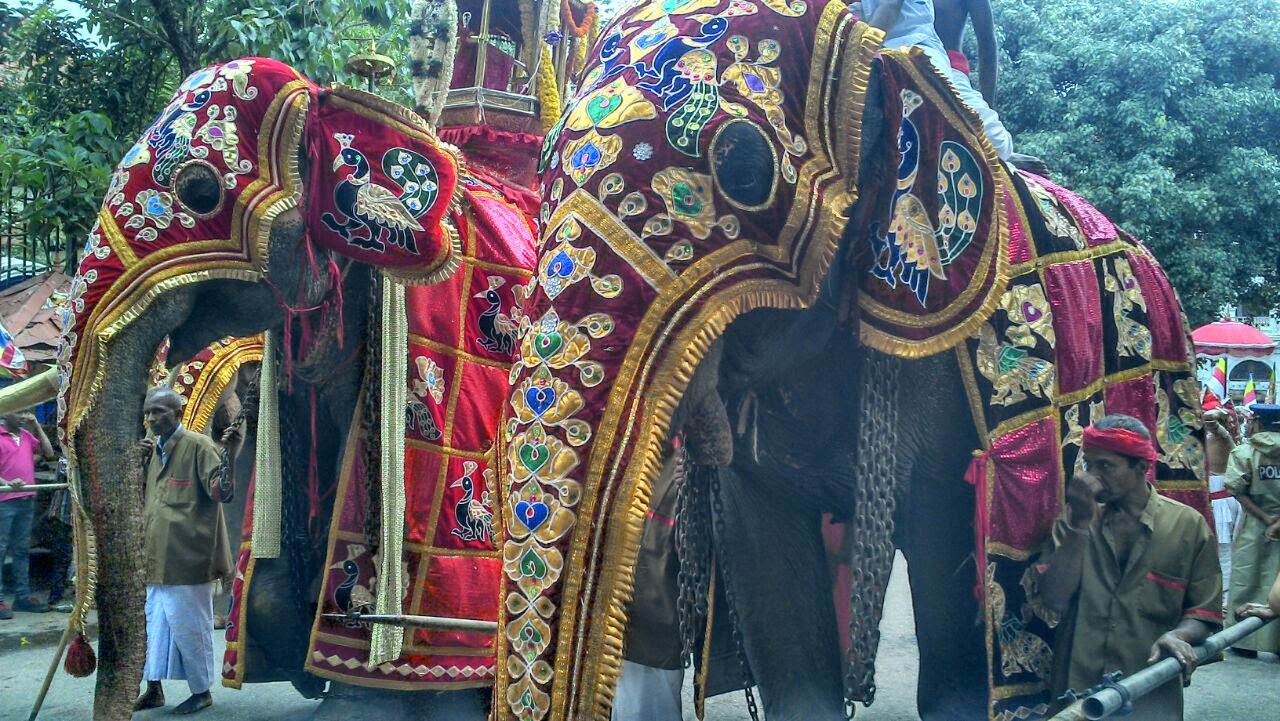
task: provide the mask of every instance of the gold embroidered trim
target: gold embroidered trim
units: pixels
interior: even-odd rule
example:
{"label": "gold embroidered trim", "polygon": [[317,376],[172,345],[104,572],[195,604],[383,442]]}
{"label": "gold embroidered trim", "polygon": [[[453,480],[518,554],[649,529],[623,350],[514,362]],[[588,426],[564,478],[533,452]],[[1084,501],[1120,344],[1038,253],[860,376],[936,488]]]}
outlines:
{"label": "gold embroidered trim", "polygon": [[252,528],[252,558],[279,558],[281,551],[281,517],[283,485],[282,462],[280,446],[280,416],[278,384],[279,380],[276,358],[277,332],[269,330],[263,333],[262,363],[260,370],[259,403],[256,446]]}
{"label": "gold embroidered trim", "polygon": [[[406,406],[408,382],[407,342],[408,332],[405,287],[389,278],[383,281],[380,391],[384,408],[396,410],[380,414],[380,433],[381,535],[379,547],[381,563],[378,569],[375,608],[377,614],[402,614],[405,580],[402,569],[406,499],[404,469],[405,447],[405,414],[399,410]],[[388,663],[400,657],[403,644],[404,630],[402,626],[374,623],[371,632],[369,664]]]}

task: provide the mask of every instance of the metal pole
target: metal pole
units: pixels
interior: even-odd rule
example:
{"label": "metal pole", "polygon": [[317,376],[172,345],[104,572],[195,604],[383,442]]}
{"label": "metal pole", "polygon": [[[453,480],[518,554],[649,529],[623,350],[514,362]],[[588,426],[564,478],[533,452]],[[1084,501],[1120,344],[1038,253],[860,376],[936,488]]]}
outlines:
{"label": "metal pole", "polygon": [[41,688],[27,721],[35,721],[46,697],[53,679],[75,627],[74,623],[68,622],[60,641],[56,652],[48,669]]}
{"label": "metal pole", "polygon": [[17,489],[11,488],[0,489],[0,495],[33,492],[31,491],[40,492],[64,489],[68,487],[69,483],[53,483],[51,484],[33,484],[25,485]]}
{"label": "metal pole", "polygon": [[475,87],[480,88],[485,87],[484,82],[490,38],[491,0],[483,0],[479,32],[476,43],[477,51],[475,66]]}
{"label": "metal pole", "polygon": [[347,613],[326,613],[322,615],[325,619],[343,622],[376,623],[398,626],[410,626],[445,631],[457,631],[496,634],[499,626],[496,622],[477,620],[403,614],[381,614],[363,613],[358,611]]}
{"label": "metal pole", "polygon": [[[1167,682],[1179,677],[1182,672],[1182,666],[1175,658],[1168,657],[1149,667],[1111,684],[1084,700],[1083,709],[1087,719],[1094,721],[1106,718],[1120,711]],[[1231,645],[1258,630],[1270,620],[1256,617],[1250,617],[1210,637],[1201,645],[1194,647],[1197,661],[1201,663],[1216,656]]]}

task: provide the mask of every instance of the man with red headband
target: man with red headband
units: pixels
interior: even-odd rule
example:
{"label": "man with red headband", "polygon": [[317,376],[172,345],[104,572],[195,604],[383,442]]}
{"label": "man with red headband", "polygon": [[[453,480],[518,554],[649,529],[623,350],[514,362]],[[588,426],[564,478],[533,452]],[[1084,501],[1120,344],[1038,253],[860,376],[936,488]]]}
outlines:
{"label": "man with red headband", "polygon": [[[1173,656],[1182,664],[1186,681],[1197,666],[1192,646],[1200,643],[1222,624],[1221,579],[1213,536],[1203,517],[1194,509],[1157,494],[1147,479],[1158,457],[1148,429],[1135,417],[1110,414],[1084,430],[1083,451],[1085,471],[1073,478],[1067,489],[1066,506],[1053,528],[1051,546],[1031,569],[1028,582],[1033,608],[1055,628],[1053,688],[1056,697],[1070,689],[1082,691],[1101,682],[1103,674],[1117,670],[1128,676],[1165,657]],[[1182,718],[1182,684],[1169,683],[1135,704],[1133,719],[1164,721]]]}
{"label": "man with red headband", "polygon": [[[1238,604],[1265,603],[1273,581],[1280,573],[1280,405],[1254,404],[1247,409],[1251,412],[1248,442],[1236,447],[1231,453],[1226,473],[1225,486],[1237,499],[1244,511],[1237,530],[1233,552],[1233,576],[1230,590],[1232,600]],[[1232,650],[1240,655],[1255,656],[1258,651],[1280,652],[1280,626],[1270,624],[1235,644]]]}

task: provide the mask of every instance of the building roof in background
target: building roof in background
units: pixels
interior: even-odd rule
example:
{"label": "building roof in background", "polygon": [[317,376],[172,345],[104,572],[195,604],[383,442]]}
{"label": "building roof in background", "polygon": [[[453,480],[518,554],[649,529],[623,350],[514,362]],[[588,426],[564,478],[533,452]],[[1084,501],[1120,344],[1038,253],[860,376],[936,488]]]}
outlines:
{"label": "building roof in background", "polygon": [[57,346],[62,329],[62,310],[72,278],[60,272],[53,272],[23,281],[0,291],[0,317],[29,363],[54,363]]}

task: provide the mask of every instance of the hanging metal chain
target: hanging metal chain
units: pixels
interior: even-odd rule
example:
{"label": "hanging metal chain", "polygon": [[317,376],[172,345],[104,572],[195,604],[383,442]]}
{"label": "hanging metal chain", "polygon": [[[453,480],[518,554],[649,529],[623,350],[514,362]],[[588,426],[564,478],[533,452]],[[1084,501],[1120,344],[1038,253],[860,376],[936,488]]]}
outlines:
{"label": "hanging metal chain", "polygon": [[679,565],[677,581],[677,610],[682,647],[681,656],[683,664],[692,663],[698,632],[706,616],[712,542],[711,533],[709,491],[705,479],[691,472],[686,449],[683,445],[674,451],[677,456],[677,467],[674,481],[677,485],[676,548]]}
{"label": "hanging metal chain", "polygon": [[364,407],[361,419],[366,446],[364,479],[366,487],[367,503],[364,530],[365,541],[371,555],[377,552],[381,531],[381,488],[380,484],[381,448],[381,426],[380,361],[382,353],[381,330],[382,279],[380,273],[375,272],[372,276],[369,291],[369,316],[362,383],[365,393]]}
{"label": "hanging metal chain", "polygon": [[894,558],[894,518],[896,483],[894,468],[897,419],[897,399],[891,395],[897,388],[900,362],[882,353],[868,352],[863,361],[859,411],[857,471],[853,520],[846,532],[852,534],[851,554],[852,592],[849,628],[851,642],[845,679],[845,698],[869,706],[875,698],[875,661],[880,635],[879,629],[885,596]]}
{"label": "hanging metal chain", "polygon": [[[730,622],[732,638],[739,660],[749,714],[752,721],[759,721],[759,714],[753,691],[754,681],[741,632],[741,626],[736,607],[736,596],[725,558],[726,554],[718,554],[717,569],[723,582],[724,595]],[[710,476],[710,491],[713,521],[715,525],[715,535],[723,541],[726,537],[723,519],[724,515],[720,480],[721,466],[707,466],[707,471]]]}

